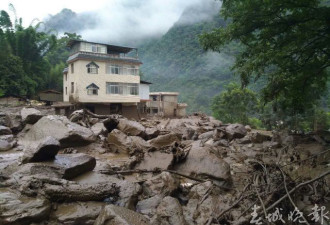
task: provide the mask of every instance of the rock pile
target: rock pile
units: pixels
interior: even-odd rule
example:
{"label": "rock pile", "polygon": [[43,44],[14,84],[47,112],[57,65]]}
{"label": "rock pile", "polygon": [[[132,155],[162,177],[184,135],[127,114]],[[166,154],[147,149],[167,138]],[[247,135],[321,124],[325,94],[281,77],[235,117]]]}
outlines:
{"label": "rock pile", "polygon": [[[315,204],[326,204],[330,179],[328,142],[327,135],[291,135],[280,132],[259,131],[240,124],[223,124],[219,121],[205,115],[197,114],[181,119],[171,119],[153,118],[136,121],[128,120],[118,115],[104,116],[96,115],[84,110],[76,111],[69,117],[51,115],[29,108],[14,116],[0,112],[0,193],[0,224],[77,224],[81,225],[134,224],[172,225],[177,224],[248,224],[251,219],[252,206],[263,204],[269,214],[276,207],[281,207],[285,213],[295,208],[286,198],[277,200],[286,195],[286,188],[293,190],[297,185],[308,189],[295,189],[294,200],[297,206],[304,214]],[[261,207],[257,212],[262,217],[264,213]],[[302,183],[315,184],[312,189]],[[266,223],[267,217],[261,219]]]}

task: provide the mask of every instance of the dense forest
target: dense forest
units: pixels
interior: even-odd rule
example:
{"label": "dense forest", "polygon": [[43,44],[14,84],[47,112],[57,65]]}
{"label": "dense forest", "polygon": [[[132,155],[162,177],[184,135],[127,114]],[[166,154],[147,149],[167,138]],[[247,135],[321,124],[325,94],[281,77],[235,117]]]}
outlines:
{"label": "dense forest", "polygon": [[[299,0],[268,2],[260,5],[257,0],[241,3],[237,1],[224,1],[220,13],[213,3],[203,8],[193,6],[186,9],[176,23],[161,37],[146,40],[138,46],[140,57],[143,63],[141,70],[142,79],[152,82],[151,91],[180,91],[180,101],[188,103],[188,112],[200,111],[214,116],[226,122],[239,122],[261,128],[272,129],[279,127],[288,127],[299,130],[328,129],[330,124],[329,103],[329,33],[329,1],[316,0],[306,1]],[[26,28],[22,26],[22,18],[11,19],[6,11],[1,11],[0,20],[0,95],[18,95],[32,97],[39,91],[47,89],[62,90],[62,74],[68,54],[65,43],[71,38],[78,39],[83,37],[75,33],[74,24],[61,22],[61,15],[55,15],[43,23],[33,24]],[[73,18],[71,23],[79,23],[79,16],[70,10],[63,10],[61,14],[65,13]],[[195,21],[192,15],[208,15]],[[85,26],[94,26],[92,21]],[[62,32],[63,36],[59,36],[57,31]],[[10,11],[16,12],[12,5]]]}

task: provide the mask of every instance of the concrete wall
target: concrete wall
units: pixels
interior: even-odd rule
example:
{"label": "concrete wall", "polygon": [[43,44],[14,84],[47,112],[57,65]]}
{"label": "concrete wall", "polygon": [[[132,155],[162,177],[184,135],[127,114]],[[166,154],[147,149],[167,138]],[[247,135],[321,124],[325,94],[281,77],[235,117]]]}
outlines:
{"label": "concrete wall", "polygon": [[[117,62],[95,62],[99,67],[98,74],[91,74],[87,73],[86,65],[92,61],[89,60],[79,60],[74,62],[74,74],[71,73],[71,65],[70,63],[67,76],[67,80],[65,80],[65,74],[63,81],[63,94],[65,102],[72,101],[86,103],[88,102],[93,103],[101,102],[116,103],[136,103],[141,101],[139,95],[126,95],[106,94],[106,82],[131,83],[140,83],[140,77],[136,75],[128,75],[106,74],[106,67],[108,63],[113,63],[120,64]],[[98,95],[88,95],[86,87],[92,83],[96,84],[99,88]],[[74,82],[74,93],[71,93],[71,82]],[[134,65],[138,67],[136,64],[124,64],[127,65]],[[67,92],[66,94],[65,88],[67,88]]]}
{"label": "concrete wall", "polygon": [[150,86],[151,85],[145,84],[140,84],[139,87],[139,95],[141,100],[149,100]]}

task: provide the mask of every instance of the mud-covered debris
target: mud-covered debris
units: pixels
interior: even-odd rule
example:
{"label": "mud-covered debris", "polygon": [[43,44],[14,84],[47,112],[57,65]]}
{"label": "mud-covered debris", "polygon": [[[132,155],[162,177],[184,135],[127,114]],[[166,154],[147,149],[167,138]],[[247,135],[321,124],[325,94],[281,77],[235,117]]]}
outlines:
{"label": "mud-covered debris", "polygon": [[40,196],[31,198],[26,196],[23,196],[19,193],[12,190],[7,189],[0,192],[0,207],[1,211],[0,218],[0,224],[29,224],[35,222],[40,222],[48,218],[51,210],[51,205],[49,201],[45,198]]}
{"label": "mud-covered debris", "polygon": [[151,219],[152,223],[153,224],[158,225],[156,224],[163,225],[175,225],[179,224],[182,225],[187,225],[183,215],[183,211],[181,206],[178,200],[175,198],[169,196],[165,196],[167,197],[163,198],[156,211],[156,215]]}
{"label": "mud-covered debris", "polygon": [[95,225],[121,224],[138,225],[151,225],[151,224],[147,218],[140,214],[126,208],[113,205],[107,205],[107,206],[103,208],[103,209],[96,220],[94,224]]}
{"label": "mud-covered debris", "polygon": [[157,195],[161,195],[165,196],[169,195],[175,191],[179,186],[179,182],[177,178],[175,176],[168,172],[163,172],[160,174],[155,176],[143,183],[142,188],[143,186],[143,195],[146,199],[147,198]]}

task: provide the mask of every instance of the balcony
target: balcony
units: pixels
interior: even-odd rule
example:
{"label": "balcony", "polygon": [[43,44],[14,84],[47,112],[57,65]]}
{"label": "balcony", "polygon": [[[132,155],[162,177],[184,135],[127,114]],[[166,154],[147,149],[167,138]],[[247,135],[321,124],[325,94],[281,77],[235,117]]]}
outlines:
{"label": "balcony", "polygon": [[110,60],[112,59],[119,60],[136,63],[141,63],[137,55],[135,57],[131,56],[127,56],[126,54],[107,54],[91,52],[82,51],[78,51],[69,56],[68,60],[66,61],[69,62],[77,58],[89,58],[97,60]]}

